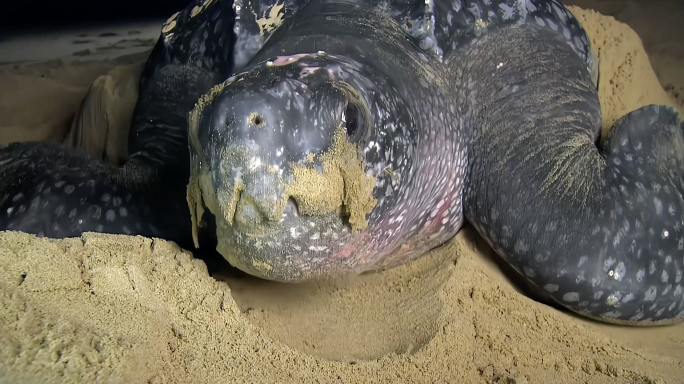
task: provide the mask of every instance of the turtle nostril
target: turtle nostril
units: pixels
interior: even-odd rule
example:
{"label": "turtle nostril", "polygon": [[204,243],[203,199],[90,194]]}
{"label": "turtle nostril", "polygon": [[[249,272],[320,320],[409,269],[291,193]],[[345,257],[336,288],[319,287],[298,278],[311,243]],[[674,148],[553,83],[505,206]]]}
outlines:
{"label": "turtle nostril", "polygon": [[262,127],[265,125],[266,121],[265,117],[260,114],[257,112],[252,112],[249,117],[249,125],[256,127]]}

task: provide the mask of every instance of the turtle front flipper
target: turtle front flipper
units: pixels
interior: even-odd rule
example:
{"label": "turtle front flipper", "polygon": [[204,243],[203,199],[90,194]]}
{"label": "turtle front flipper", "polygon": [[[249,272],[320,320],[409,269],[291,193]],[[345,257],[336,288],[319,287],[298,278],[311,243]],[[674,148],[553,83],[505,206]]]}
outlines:
{"label": "turtle front flipper", "polygon": [[138,96],[129,131],[128,150],[130,155],[123,167],[114,167],[80,153],[52,143],[26,143],[0,148],[0,230],[19,230],[52,238],[73,237],[87,231],[152,236],[175,241],[180,245],[191,247],[191,221],[185,198],[189,175],[189,160],[187,128],[188,113],[200,97],[232,71],[235,15],[230,0],[196,0],[168,20],[161,29],[161,35],[146,64],[140,79]]}
{"label": "turtle front flipper", "polygon": [[667,324],[684,320],[684,284],[682,277],[684,258],[684,184],[681,179],[684,168],[684,138],[678,115],[671,107],[647,106],[627,115],[615,123],[602,150],[596,147],[594,136],[601,124],[598,96],[582,58],[566,44],[564,37],[532,22],[488,32],[456,57],[452,68],[460,77],[461,102],[465,107],[465,120],[473,129],[464,203],[466,218],[505,261],[532,285],[561,305],[582,315],[606,322],[636,325]]}
{"label": "turtle front flipper", "polygon": [[176,241],[182,246],[189,245],[188,224],[167,219],[186,214],[187,208],[182,200],[172,198],[173,194],[164,195],[155,189],[132,185],[116,179],[118,168],[73,149],[67,148],[52,142],[13,143],[0,149],[0,229],[20,231],[51,238],[77,237],[86,232],[100,232],[116,234],[137,234],[149,237],[160,237]]}

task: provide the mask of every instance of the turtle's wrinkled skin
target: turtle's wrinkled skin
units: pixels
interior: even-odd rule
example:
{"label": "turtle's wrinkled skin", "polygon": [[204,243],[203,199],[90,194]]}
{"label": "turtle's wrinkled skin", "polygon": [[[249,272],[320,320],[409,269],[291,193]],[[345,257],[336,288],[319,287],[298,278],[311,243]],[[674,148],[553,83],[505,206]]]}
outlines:
{"label": "turtle's wrinkled skin", "polygon": [[219,252],[233,265],[260,278],[293,282],[389,268],[420,256],[454,237],[467,219],[506,262],[538,291],[576,313],[607,322],[635,325],[671,324],[684,318],[682,270],[684,263],[683,186],[684,140],[679,115],[669,106],[646,106],[616,121],[604,144],[600,145],[600,107],[597,95],[598,65],[581,24],[556,0],[502,0],[462,1],[430,0],[380,1],[342,0],[197,1],[167,21],[141,79],[139,98],[131,127],[129,161],[119,169],[48,143],[16,144],[0,149],[0,227],[52,237],[76,236],[86,230],[163,237],[189,247],[210,211],[215,218]]}

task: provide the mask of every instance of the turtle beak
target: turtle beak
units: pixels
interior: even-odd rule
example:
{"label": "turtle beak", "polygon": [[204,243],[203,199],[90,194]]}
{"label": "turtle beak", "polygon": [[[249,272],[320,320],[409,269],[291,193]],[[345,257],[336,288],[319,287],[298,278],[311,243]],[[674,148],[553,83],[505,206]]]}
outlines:
{"label": "turtle beak", "polygon": [[[242,180],[235,180],[236,186],[227,191],[224,198],[219,197],[219,206],[228,208],[220,212],[226,221],[239,228],[243,232],[249,234],[256,234],[261,233],[269,227],[281,222],[288,201],[282,180],[274,174],[267,172],[257,172],[242,175]],[[235,203],[226,205],[225,200],[229,202],[235,201]]]}

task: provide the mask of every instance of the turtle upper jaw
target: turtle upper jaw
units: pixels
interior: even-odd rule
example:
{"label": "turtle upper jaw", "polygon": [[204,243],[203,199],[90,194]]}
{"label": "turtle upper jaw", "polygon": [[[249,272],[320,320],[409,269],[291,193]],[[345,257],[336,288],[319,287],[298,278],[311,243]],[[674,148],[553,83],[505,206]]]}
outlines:
{"label": "turtle upper jaw", "polygon": [[342,275],[353,271],[353,254],[345,251],[351,240],[351,232],[341,216],[332,214],[313,217],[305,217],[297,214],[293,202],[287,203],[282,218],[277,222],[263,221],[259,222],[253,221],[246,223],[242,220],[253,220],[251,207],[249,203],[238,209],[236,219],[232,225],[223,220],[218,220],[217,230],[218,240],[217,250],[234,266],[255,277],[284,282],[298,282]]}

